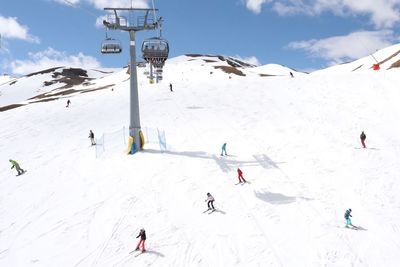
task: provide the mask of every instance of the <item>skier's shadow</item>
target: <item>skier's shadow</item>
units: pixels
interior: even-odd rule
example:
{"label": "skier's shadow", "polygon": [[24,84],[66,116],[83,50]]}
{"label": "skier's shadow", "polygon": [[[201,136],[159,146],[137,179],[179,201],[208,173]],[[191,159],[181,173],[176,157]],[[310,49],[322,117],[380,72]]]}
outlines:
{"label": "skier's shadow", "polygon": [[224,215],[227,213],[225,211],[218,209],[217,209],[214,211],[222,214]]}
{"label": "skier's shadow", "polygon": [[145,253],[148,254],[153,254],[159,257],[165,257],[165,255],[159,252],[152,250],[146,250]]}
{"label": "skier's shadow", "polygon": [[357,230],[362,230],[366,231],[369,230],[361,226],[356,226]]}

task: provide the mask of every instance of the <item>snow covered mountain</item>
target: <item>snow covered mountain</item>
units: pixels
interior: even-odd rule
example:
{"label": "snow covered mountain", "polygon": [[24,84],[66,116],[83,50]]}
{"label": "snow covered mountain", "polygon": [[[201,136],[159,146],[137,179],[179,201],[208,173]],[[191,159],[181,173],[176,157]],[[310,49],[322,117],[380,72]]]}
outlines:
{"label": "snow covered mountain", "polygon": [[325,73],[326,71],[331,72],[346,72],[344,73],[352,72],[369,71],[373,70],[373,65],[378,64],[380,69],[386,70],[395,69],[400,67],[400,44],[398,44],[379,50],[374,53],[370,55],[354,61],[347,63],[330,67],[326,69],[320,70],[312,73]]}
{"label": "snow covered mountain", "polygon": [[[54,73],[64,73],[68,68],[56,68],[50,72],[19,78],[16,83],[1,86],[0,106],[20,104],[18,108],[4,109],[0,114],[0,266],[297,266],[375,266],[396,267],[400,259],[400,179],[399,91],[400,69],[387,67],[396,60],[383,62],[380,71],[371,70],[367,61],[358,71],[352,71],[359,63],[334,67],[309,74],[300,73],[278,65],[252,66],[227,57],[204,55],[185,55],[167,61],[161,83],[149,84],[143,68],[138,68],[141,121],[142,127],[157,127],[165,131],[168,150],[160,151],[153,144],[147,144],[141,153],[126,155],[125,144],[96,158],[95,149],[87,138],[90,128],[98,138],[103,132],[113,132],[129,124],[129,80],[125,69],[104,73],[94,70],[77,83],[65,89],[66,83],[55,80]],[[133,252],[138,241],[137,236],[141,228],[147,229],[146,253]],[[353,224],[363,228],[359,230],[344,229],[344,211],[350,207],[353,211]],[[207,191],[215,197],[216,212],[208,214],[205,201]],[[8,159],[16,159],[28,173],[17,177]],[[237,184],[237,167],[242,170],[247,184]],[[367,149],[360,148],[359,135],[365,130]],[[228,156],[220,156],[221,146],[226,141]],[[51,101],[35,101],[38,94]],[[65,108],[66,98],[72,101],[69,108]],[[170,92],[168,84],[173,83],[174,92]]]}

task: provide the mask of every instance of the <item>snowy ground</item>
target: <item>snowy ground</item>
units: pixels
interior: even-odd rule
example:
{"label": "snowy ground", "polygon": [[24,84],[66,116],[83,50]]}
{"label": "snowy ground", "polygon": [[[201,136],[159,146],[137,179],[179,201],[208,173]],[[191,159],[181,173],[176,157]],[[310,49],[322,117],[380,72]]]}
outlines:
{"label": "snowy ground", "polygon": [[[127,126],[129,118],[129,92],[124,69],[107,78],[116,80],[114,90],[103,90],[73,97],[71,108],[65,108],[65,99],[33,104],[0,113],[0,266],[312,266],[375,266],[396,267],[400,259],[400,149],[399,70],[346,72],[333,70],[307,75],[261,77],[249,70],[245,77],[225,73],[197,60],[189,61],[182,57],[169,61],[164,69],[164,83],[150,85],[140,76],[141,126],[158,127],[165,130],[169,150],[162,153],[154,146],[146,146],[143,152],[130,156],[124,153],[124,148],[97,158],[87,136],[90,128],[97,135]],[[129,253],[136,247],[138,230],[143,227],[147,233],[147,252],[138,256]],[[366,229],[357,231],[344,228],[343,214],[348,207],[353,209],[353,223]],[[206,192],[214,194],[217,212],[206,214]],[[8,161],[11,157],[29,172],[17,178]],[[241,168],[249,184],[237,185],[236,167]],[[367,134],[367,149],[360,149],[359,135],[363,129]],[[227,157],[220,157],[220,146],[227,141]],[[169,82],[174,84],[174,92],[169,91]]]}

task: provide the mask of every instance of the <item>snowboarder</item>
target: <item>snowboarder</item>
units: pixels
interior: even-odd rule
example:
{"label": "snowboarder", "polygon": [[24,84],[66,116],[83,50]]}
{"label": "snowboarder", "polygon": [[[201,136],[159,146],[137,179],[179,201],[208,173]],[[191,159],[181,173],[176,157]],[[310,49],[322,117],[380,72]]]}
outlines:
{"label": "snowboarder", "polygon": [[94,132],[93,134],[92,130],[90,130],[88,138],[90,138],[91,142],[91,145],[96,145],[94,138]]}
{"label": "snowboarder", "polygon": [[173,92],[172,86],[171,82],[169,85],[171,93],[172,92]]}
{"label": "snowboarder", "polygon": [[15,160],[9,159],[11,160],[9,160],[12,165],[11,169],[13,169],[15,166],[16,171],[17,169],[18,175],[18,176],[24,173],[26,171],[24,170],[23,170]]}
{"label": "snowboarder", "polygon": [[353,226],[351,221],[350,217],[352,217],[351,213],[352,211],[353,210],[350,209],[346,210],[346,211],[344,215],[345,220],[346,218],[346,225],[345,227]]}
{"label": "snowboarder", "polygon": [[146,234],[144,229],[142,228],[139,233],[137,237],[136,238],[140,237],[140,240],[138,244],[137,245],[136,250],[139,250],[140,245],[142,245],[142,252],[145,252],[145,246]]}
{"label": "snowboarder", "polygon": [[242,173],[241,169],[239,168],[237,168],[238,177],[239,181],[239,183],[246,183],[246,181],[243,176]]}
{"label": "snowboarder", "polygon": [[366,136],[364,132],[363,130],[360,136],[361,141],[363,148],[366,148],[365,142],[366,138]]}
{"label": "snowboarder", "polygon": [[207,202],[208,210],[215,210],[213,203],[215,200],[211,194],[209,193],[207,193],[207,199],[204,201]]}
{"label": "snowboarder", "polygon": [[68,98],[66,107],[68,108],[71,102]]}
{"label": "snowboarder", "polygon": [[227,144],[225,142],[222,146],[221,151],[221,155],[222,157],[224,152],[226,157],[227,156],[226,147]]}

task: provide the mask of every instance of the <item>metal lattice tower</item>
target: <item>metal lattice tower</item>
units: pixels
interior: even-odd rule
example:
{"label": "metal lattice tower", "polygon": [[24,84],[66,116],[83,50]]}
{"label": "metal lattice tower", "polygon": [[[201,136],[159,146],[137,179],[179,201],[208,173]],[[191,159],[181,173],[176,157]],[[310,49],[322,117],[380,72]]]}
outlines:
{"label": "metal lattice tower", "polygon": [[[135,33],[139,31],[148,30],[154,30],[158,28],[161,20],[155,17],[155,13],[159,9],[129,8],[103,8],[107,11],[112,11],[108,19],[103,21],[104,26],[108,29],[113,30],[120,30],[129,32],[130,40],[130,118],[129,133],[131,137],[133,137],[136,145],[135,152],[141,149],[143,144],[140,136],[141,132],[139,106],[136,60],[136,56]],[[130,20],[120,14],[128,13]],[[136,21],[133,21],[135,13],[139,14]]]}

